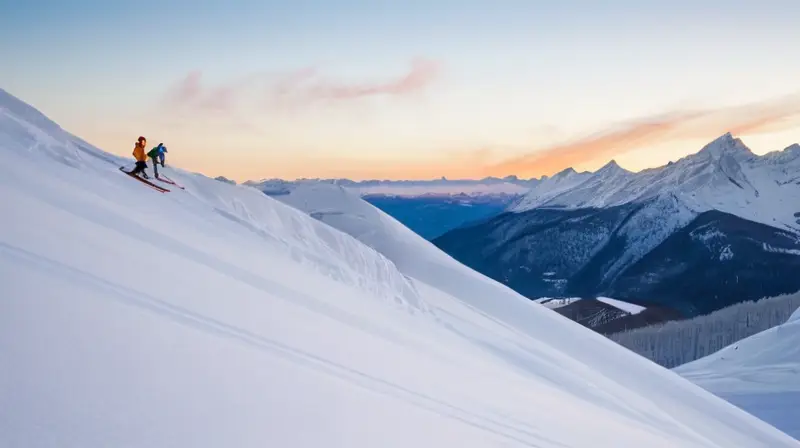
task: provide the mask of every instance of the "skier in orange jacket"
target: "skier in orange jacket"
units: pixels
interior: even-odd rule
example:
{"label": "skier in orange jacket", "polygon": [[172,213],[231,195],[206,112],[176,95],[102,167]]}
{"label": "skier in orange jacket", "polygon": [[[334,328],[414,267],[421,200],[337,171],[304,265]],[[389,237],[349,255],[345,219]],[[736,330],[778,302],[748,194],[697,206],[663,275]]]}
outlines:
{"label": "skier in orange jacket", "polygon": [[138,175],[140,172],[144,178],[148,179],[149,177],[145,171],[147,167],[146,160],[147,160],[147,156],[145,152],[146,140],[144,136],[140,136],[135,146],[132,154],[136,160],[136,165],[133,171],[128,174],[134,175]]}

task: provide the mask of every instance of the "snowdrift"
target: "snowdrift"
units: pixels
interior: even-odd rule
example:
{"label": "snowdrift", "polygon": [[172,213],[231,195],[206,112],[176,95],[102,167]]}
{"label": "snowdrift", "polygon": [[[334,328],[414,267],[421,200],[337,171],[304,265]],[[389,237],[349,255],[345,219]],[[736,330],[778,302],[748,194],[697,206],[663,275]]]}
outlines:
{"label": "snowdrift", "polygon": [[464,267],[361,200],[327,203],[356,209],[323,207],[323,201],[336,199],[339,191],[289,195],[323,222],[246,186],[233,185],[168,167],[167,174],[186,188],[160,194],[118,171],[131,160],[110,155],[65,132],[34,109],[0,89],[0,196],[4,212],[0,225],[0,367],[0,447],[177,446],[208,447],[315,446],[340,447],[477,446],[598,447],[725,447],[798,446],[792,438],[676,375],[653,364]]}
{"label": "snowdrift", "polygon": [[695,383],[752,413],[774,424],[778,428],[800,440],[800,345],[800,310],[796,310],[786,323],[754,335],[729,346],[711,355],[675,368],[674,371]]}

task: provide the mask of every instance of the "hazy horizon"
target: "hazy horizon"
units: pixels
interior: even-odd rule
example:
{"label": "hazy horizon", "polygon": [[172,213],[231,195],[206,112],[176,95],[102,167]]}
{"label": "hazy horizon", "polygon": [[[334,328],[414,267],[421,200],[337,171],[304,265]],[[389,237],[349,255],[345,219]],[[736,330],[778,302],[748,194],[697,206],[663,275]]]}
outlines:
{"label": "hazy horizon", "polygon": [[[454,178],[443,176],[428,178],[409,179],[403,178],[388,179],[384,178],[365,178],[357,179],[342,177],[300,177],[291,179],[276,177],[266,177],[247,179],[241,182],[258,182],[272,180],[278,180],[290,182],[309,180],[346,180],[356,182],[368,182],[372,181],[383,182],[430,182],[446,180],[451,182],[466,181],[472,182],[479,181],[491,178],[501,180],[508,177],[515,177],[521,181],[528,181],[551,176],[567,170],[572,169],[578,172],[594,172],[613,162],[617,163],[621,168],[631,172],[636,173],[651,169],[655,169],[663,167],[672,162],[677,162],[679,159],[696,154],[706,145],[716,140],[715,137],[696,148],[696,150],[689,152],[677,159],[671,160],[665,163],[648,167],[644,167],[635,170],[626,167],[621,164],[615,159],[608,159],[606,162],[594,169],[579,170],[572,167],[565,167],[560,171],[552,174],[532,177],[524,177],[513,174],[502,176],[488,176],[472,178]],[[770,152],[778,152],[800,143],[800,142],[793,142],[785,145],[778,149],[762,151],[755,151],[747,142],[736,135],[733,135],[734,138],[740,138],[747,147],[755,154],[761,156]],[[224,174],[220,176],[230,179]],[[725,132],[717,138],[724,136]]]}

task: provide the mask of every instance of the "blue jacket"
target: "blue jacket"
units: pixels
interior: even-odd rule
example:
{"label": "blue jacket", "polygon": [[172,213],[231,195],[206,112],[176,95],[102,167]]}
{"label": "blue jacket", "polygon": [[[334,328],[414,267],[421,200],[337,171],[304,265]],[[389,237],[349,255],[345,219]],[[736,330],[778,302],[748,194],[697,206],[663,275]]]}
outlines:
{"label": "blue jacket", "polygon": [[159,157],[159,158],[163,160],[164,158],[164,153],[168,152],[166,147],[160,144],[157,146],[150,150],[147,154],[148,157],[153,158]]}

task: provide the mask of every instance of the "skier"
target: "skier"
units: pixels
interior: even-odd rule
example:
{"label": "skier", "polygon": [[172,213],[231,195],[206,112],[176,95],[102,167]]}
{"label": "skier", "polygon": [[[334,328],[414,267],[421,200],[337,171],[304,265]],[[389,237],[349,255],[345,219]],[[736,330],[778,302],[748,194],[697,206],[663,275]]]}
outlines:
{"label": "skier", "polygon": [[152,160],[154,168],[154,174],[157,179],[159,176],[157,167],[160,162],[162,168],[164,167],[165,155],[164,153],[168,152],[166,147],[161,143],[160,143],[147,153],[147,158],[148,157]]}
{"label": "skier", "polygon": [[147,167],[146,161],[148,156],[145,153],[146,140],[144,136],[140,136],[136,144],[132,154],[136,160],[136,164],[134,170],[128,173],[135,176],[140,174],[146,179],[150,179],[145,171]]}

